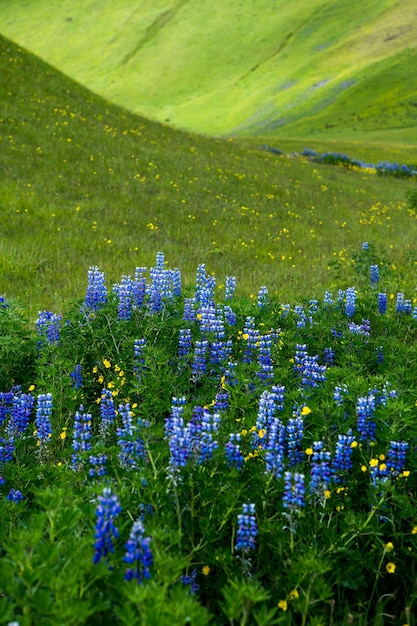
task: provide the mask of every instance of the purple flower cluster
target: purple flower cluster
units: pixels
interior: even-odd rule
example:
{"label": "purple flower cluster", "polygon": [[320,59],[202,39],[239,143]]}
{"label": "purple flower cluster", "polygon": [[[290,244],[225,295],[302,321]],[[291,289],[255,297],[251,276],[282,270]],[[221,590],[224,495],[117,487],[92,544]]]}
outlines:
{"label": "purple flower cluster", "polygon": [[48,393],[46,394],[40,394],[37,399],[37,405],[35,422],[36,426],[36,435],[41,449],[47,447],[49,441],[52,433],[51,418],[53,403],[52,393]]}
{"label": "purple flower cluster", "polygon": [[50,344],[58,344],[60,339],[60,332],[62,316],[48,311],[39,311],[36,325],[41,342],[38,346],[42,345],[42,341],[45,341]]}
{"label": "purple flower cluster", "polygon": [[91,266],[88,271],[88,282],[85,300],[80,312],[86,311],[87,312],[91,311],[96,312],[107,303],[107,289],[105,283],[105,277],[104,272],[101,272],[97,266]]}
{"label": "purple flower cluster", "polygon": [[96,509],[95,542],[94,546],[95,552],[93,558],[94,564],[98,563],[110,553],[114,552],[113,539],[119,537],[119,532],[115,524],[115,519],[122,510],[116,494],[112,493],[111,489],[107,487],[103,489],[103,495],[98,497],[99,504]]}
{"label": "purple flower cluster", "polygon": [[141,519],[137,519],[133,524],[129,537],[125,545],[126,553],[123,560],[131,566],[125,571],[125,579],[130,580],[134,579],[141,583],[144,579],[148,579],[152,576],[150,569],[153,563],[153,555],[150,548],[151,538],[145,535],[145,529]]}
{"label": "purple flower cluster", "polygon": [[290,514],[298,512],[305,506],[305,476],[301,473],[295,472],[293,473],[288,471],[284,473],[284,483],[283,506],[288,512]]}
{"label": "purple flower cluster", "polygon": [[255,504],[251,503],[242,505],[242,513],[238,514],[237,519],[238,527],[236,537],[235,550],[243,556],[245,556],[255,549],[256,545],[256,538],[258,534],[258,529],[255,514]]}

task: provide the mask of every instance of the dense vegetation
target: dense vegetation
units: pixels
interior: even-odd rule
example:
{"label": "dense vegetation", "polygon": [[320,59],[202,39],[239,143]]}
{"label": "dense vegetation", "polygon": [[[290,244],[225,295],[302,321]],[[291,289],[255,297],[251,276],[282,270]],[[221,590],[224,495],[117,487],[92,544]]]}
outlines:
{"label": "dense vegetation", "polygon": [[[0,40],[0,284],[0,623],[27,626],[211,624],[218,626],[414,624],[417,619],[415,552],[417,548],[416,234],[417,200],[413,111],[412,48],[403,45],[414,32],[404,21],[408,4],[361,2],[344,7],[360,32],[378,24],[378,36],[355,49],[348,20],[335,31],[334,4],[318,1],[308,6],[313,49],[332,31],[341,46],[331,45],[335,65],[349,48],[363,64],[351,65],[356,80],[323,109],[313,96],[310,109],[298,108],[284,137],[263,113],[261,126],[246,123],[238,132],[257,135],[252,141],[222,140],[186,133],[143,119],[98,97],[7,39]],[[78,28],[83,11],[90,12],[91,50],[101,37],[93,33],[94,0],[62,18],[70,4],[63,2],[31,31],[43,41],[42,27]],[[201,2],[180,2],[165,11],[158,2],[141,53]],[[33,6],[11,1],[0,32],[17,27],[26,37]],[[302,57],[298,90],[313,80],[304,63],[313,67],[301,26],[286,48]],[[102,24],[114,25],[127,3],[101,3]],[[225,132],[250,110],[244,100],[223,120]],[[188,128],[203,121],[215,91],[199,107]],[[246,78],[258,82],[270,74],[267,62]],[[254,62],[248,37],[238,59]],[[54,3],[36,3],[37,17]],[[67,51],[79,63],[75,38]],[[288,20],[301,7],[287,2]],[[153,107],[166,86],[162,76]],[[132,42],[126,35],[122,46],[125,56]],[[106,85],[104,73],[92,73]]]}
{"label": "dense vegetation", "polygon": [[222,299],[215,299],[214,279],[200,264],[192,297],[182,296],[180,271],[168,269],[161,252],[153,269],[138,267],[134,278],[124,276],[111,290],[99,268],[89,269],[86,297],[63,318],[49,311],[39,312],[36,335],[29,332],[18,306],[6,300],[2,302],[2,393],[0,397],[1,526],[0,623],[39,624],[251,624],[411,624],[415,618],[416,482],[416,356],[417,308],[405,293],[388,294],[371,245],[365,244],[356,257],[357,285],[294,305],[274,301],[263,286],[254,302],[234,298],[235,278],[228,277]]}

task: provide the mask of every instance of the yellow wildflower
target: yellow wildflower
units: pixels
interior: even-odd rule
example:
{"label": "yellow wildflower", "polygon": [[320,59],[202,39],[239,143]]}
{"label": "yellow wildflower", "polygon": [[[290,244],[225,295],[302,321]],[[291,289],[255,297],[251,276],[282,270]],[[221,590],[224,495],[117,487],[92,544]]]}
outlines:
{"label": "yellow wildflower", "polygon": [[299,597],[299,593],[296,588],[290,592],[289,596],[291,600],[300,598]]}
{"label": "yellow wildflower", "polygon": [[202,572],[204,576],[208,576],[210,572],[210,567],[207,565],[205,565],[204,567],[203,565]]}
{"label": "yellow wildflower", "polygon": [[305,450],[305,454],[308,456],[311,456],[313,454],[313,450],[310,446],[310,448],[308,448]]}
{"label": "yellow wildflower", "polygon": [[390,562],[386,564],[386,569],[387,573],[391,574],[395,573],[396,567],[396,565],[392,562]]}
{"label": "yellow wildflower", "polygon": [[358,442],[357,441],[353,441],[350,445],[351,448],[356,448],[358,446]]}
{"label": "yellow wildflower", "polygon": [[111,367],[111,364],[109,360],[108,359],[104,359],[103,362],[103,364],[107,370],[108,369]]}
{"label": "yellow wildflower", "polygon": [[283,611],[287,611],[288,605],[287,601],[285,600],[280,600],[278,603],[278,608],[282,609]]}
{"label": "yellow wildflower", "polygon": [[324,491],[324,495],[326,499],[329,499],[331,496],[331,491],[327,489],[327,490]]}
{"label": "yellow wildflower", "polygon": [[33,384],[31,385],[30,386],[28,390],[30,392],[34,390],[35,389],[35,385]]}
{"label": "yellow wildflower", "polygon": [[304,406],[301,411],[301,415],[305,416],[310,414],[311,413],[311,409],[307,406]]}
{"label": "yellow wildflower", "polygon": [[373,467],[377,467],[378,465],[378,459],[374,458],[370,460],[370,466]]}
{"label": "yellow wildflower", "polygon": [[387,542],[385,545],[385,550],[386,552],[390,552],[394,550],[394,546],[392,542]]}

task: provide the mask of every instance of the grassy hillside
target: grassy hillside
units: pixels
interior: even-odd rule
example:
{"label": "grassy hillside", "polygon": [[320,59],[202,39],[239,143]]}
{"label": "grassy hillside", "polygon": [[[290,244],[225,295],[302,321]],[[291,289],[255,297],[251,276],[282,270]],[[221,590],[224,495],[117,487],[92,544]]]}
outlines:
{"label": "grassy hillside", "polygon": [[417,32],[416,5],[414,0],[353,0],[349,4],[335,0],[287,1],[253,0],[150,0],[91,0],[75,3],[69,0],[39,0],[35,3],[22,0],[0,0],[0,33],[15,40],[95,92],[141,115],[196,132],[215,135],[263,136],[273,140],[295,137],[320,141],[327,139],[415,144],[417,140],[417,85],[415,79]]}
{"label": "grassy hillside", "polygon": [[0,138],[0,293],[27,303],[32,313],[43,307],[59,311],[68,300],[85,295],[87,268],[95,264],[105,271],[109,281],[119,281],[121,274],[133,273],[136,266],[154,264],[156,251],[164,251],[170,267],[180,266],[186,283],[193,283],[198,263],[207,263],[207,272],[215,272],[220,288],[228,274],[237,275],[239,295],[255,295],[263,283],[284,302],[300,294],[322,294],[325,288],[348,286],[358,280],[350,257],[359,251],[364,240],[374,243],[377,257],[385,263],[387,278],[392,274],[393,285],[414,289],[416,216],[408,207],[404,196],[413,183],[335,167],[319,165],[296,158],[279,156],[260,149],[259,143],[214,139],[188,134],[139,118],[97,97],[9,41],[0,39]]}

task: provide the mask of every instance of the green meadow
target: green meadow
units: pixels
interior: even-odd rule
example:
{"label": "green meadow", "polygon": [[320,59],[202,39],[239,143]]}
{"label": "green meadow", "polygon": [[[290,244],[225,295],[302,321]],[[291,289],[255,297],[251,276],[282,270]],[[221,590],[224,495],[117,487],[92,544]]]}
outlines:
{"label": "green meadow", "polygon": [[22,0],[1,0],[0,5],[0,33],[16,41],[94,92],[136,113],[176,127],[207,135],[266,138],[270,141],[295,138],[319,142],[330,140],[399,144],[403,158],[417,139],[416,122],[417,91],[415,76],[417,30],[414,0],[395,1],[353,0],[349,4],[322,0],[286,2],[282,0],[214,0],[208,4],[203,0],[92,0],[82,3],[52,0],[40,0],[35,3]]}
{"label": "green meadow", "polygon": [[374,2],[231,0],[54,1],[0,0],[0,626],[340,626],[415,626],[417,622],[417,293],[417,162],[416,9],[414,0]]}
{"label": "green meadow", "polygon": [[[0,290],[5,296],[17,298],[35,314],[41,307],[61,311],[65,303],[81,296],[85,289],[85,271],[91,265],[97,265],[115,282],[122,273],[131,274],[139,262],[149,266],[157,250],[163,250],[171,266],[181,266],[186,286],[193,283],[197,265],[203,260],[223,285],[227,274],[236,274],[239,294],[252,297],[263,283],[283,301],[308,293],[321,295],[327,287],[351,284],[356,274],[350,258],[366,239],[374,244],[394,281],[414,290],[413,275],[416,214],[405,195],[416,186],[414,182],[341,167],[322,165],[292,155],[294,143],[277,143],[287,154],[281,156],[262,149],[263,140],[214,139],[184,132],[138,117],[95,95],[4,38],[0,47],[1,80],[1,193]],[[351,155],[375,161],[394,156],[388,148],[380,155],[366,145]],[[311,146],[307,143],[298,145],[298,150]]]}

